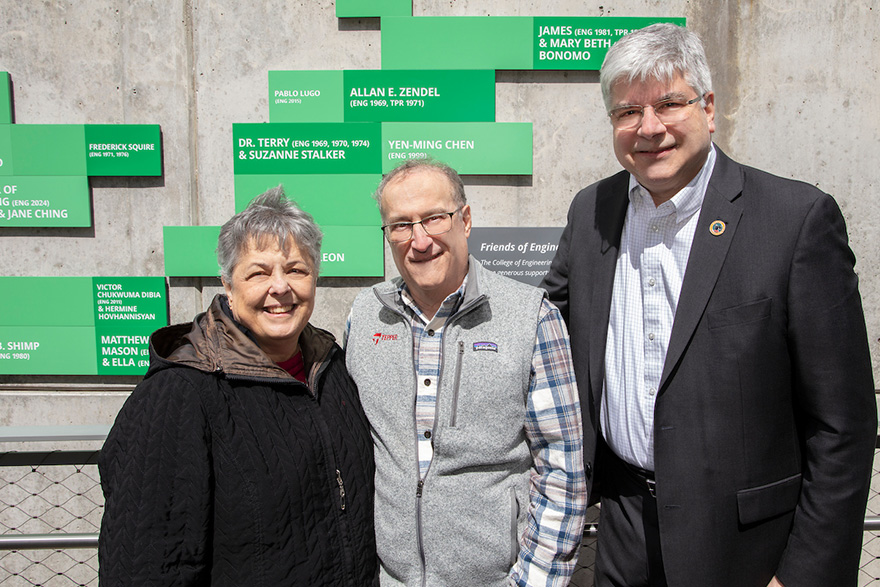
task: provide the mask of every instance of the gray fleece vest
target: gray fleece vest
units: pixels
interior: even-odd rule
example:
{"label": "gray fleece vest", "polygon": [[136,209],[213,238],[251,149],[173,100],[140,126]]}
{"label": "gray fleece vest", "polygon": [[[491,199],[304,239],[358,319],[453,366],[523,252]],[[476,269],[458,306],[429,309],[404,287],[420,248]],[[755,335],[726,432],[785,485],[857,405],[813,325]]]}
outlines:
{"label": "gray fleece vest", "polygon": [[423,482],[419,480],[414,410],[416,391],[411,324],[398,295],[399,278],[360,292],[354,303],[346,349],[348,368],[357,384],[373,433],[376,467],[376,526],[378,553],[382,564],[381,585],[436,586],[503,586],[518,553],[527,518],[531,456],[524,429],[532,358],[543,291],[488,272],[471,256],[467,289],[459,311],[448,320],[443,332],[441,368],[438,384],[433,460]]}

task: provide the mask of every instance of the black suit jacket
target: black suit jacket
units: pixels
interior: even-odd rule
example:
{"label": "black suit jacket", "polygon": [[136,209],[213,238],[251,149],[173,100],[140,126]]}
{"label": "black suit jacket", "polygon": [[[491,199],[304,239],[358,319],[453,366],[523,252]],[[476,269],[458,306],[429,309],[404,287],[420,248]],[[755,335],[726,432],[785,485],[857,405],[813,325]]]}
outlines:
{"label": "black suit jacket", "polygon": [[[654,456],[662,550],[669,585],[686,587],[694,585],[765,587],[775,573],[787,587],[855,585],[877,424],[872,372],[863,313],[843,218],[833,198],[806,184],[777,177],[730,161],[716,146],[717,160],[703,203],[683,283],[655,407]],[[613,280],[627,206],[628,173],[622,172],[582,190],[573,201],[557,254],[543,285],[568,322],[585,428],[585,458],[589,484],[601,487],[602,470],[594,470],[607,334]],[[727,224],[723,234],[714,236],[708,227],[717,219]]]}

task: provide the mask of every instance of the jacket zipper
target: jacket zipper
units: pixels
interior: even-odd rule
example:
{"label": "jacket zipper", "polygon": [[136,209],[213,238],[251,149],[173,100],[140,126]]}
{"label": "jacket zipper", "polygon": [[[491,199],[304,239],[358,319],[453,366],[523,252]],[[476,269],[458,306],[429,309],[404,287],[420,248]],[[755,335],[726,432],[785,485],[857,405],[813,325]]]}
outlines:
{"label": "jacket zipper", "polygon": [[458,401],[462,362],[464,353],[464,342],[461,340],[458,341],[458,353],[456,363],[456,367],[453,390],[452,391],[452,398],[450,422],[450,427],[455,427],[457,419],[457,405]]}
{"label": "jacket zipper", "polygon": [[[345,487],[336,450],[330,438],[330,434],[327,423],[319,412],[315,412],[315,422],[320,434],[321,441],[325,455],[333,461],[329,465],[329,470],[335,472],[335,481],[339,494],[339,509],[337,513],[337,520],[339,524],[344,562],[348,577],[353,583],[354,577],[354,558],[351,551],[352,529],[346,512]],[[331,359],[335,349],[331,349],[321,362],[313,365],[307,381],[307,386],[313,401],[317,402],[318,381],[330,365]]]}
{"label": "jacket zipper", "polygon": [[[417,543],[421,566],[421,586],[425,587],[427,580],[426,558],[423,543],[422,512],[421,508],[423,488],[425,481],[421,476],[419,467],[418,440],[416,440],[415,451],[416,470],[419,478],[416,493],[416,507]],[[480,295],[468,304],[460,308],[444,327],[444,331],[455,321],[463,315],[479,305],[486,300],[485,295]],[[459,352],[453,399],[453,406],[457,406],[457,400],[460,377],[461,358],[464,352],[464,342],[459,340]],[[406,313],[390,305],[376,292],[377,298],[381,304],[400,316],[411,331],[412,326]],[[416,359],[414,347],[412,360],[414,380],[417,389],[418,381],[418,374],[415,369]],[[438,382],[443,373],[444,361],[443,354],[441,354],[440,376]],[[434,428],[432,435],[436,432],[437,420],[435,413]],[[431,464],[425,474],[426,478]],[[415,410],[413,416],[415,424]],[[453,413],[453,425],[455,417]]]}
{"label": "jacket zipper", "polygon": [[344,511],[346,506],[345,501],[345,490],[343,481],[340,470],[336,468],[336,478],[339,489],[340,501],[340,509]]}
{"label": "jacket zipper", "polygon": [[[427,571],[426,556],[423,545],[422,507],[422,496],[425,480],[420,477],[417,486],[416,498],[417,536],[418,547],[421,565],[421,586],[425,587],[427,583]],[[450,426],[455,426],[455,412],[457,408],[458,390],[460,382],[461,361],[464,351],[464,342],[459,340],[459,348],[453,393],[451,422]],[[465,306],[461,307],[447,322],[443,330],[445,335],[446,330],[462,316],[478,306],[486,299],[482,295]],[[438,379],[438,383],[443,376],[444,370],[445,356],[441,351],[441,361]],[[439,415],[435,413],[434,425],[432,432],[432,438],[436,438],[436,429]],[[416,441],[416,459],[417,471],[419,470],[418,451],[418,441]],[[439,407],[439,387],[435,406]],[[426,479],[433,462],[433,457],[432,462],[425,474]],[[413,365],[415,365],[415,349],[413,349]],[[414,371],[414,377],[418,380],[418,373]],[[415,417],[415,411],[412,416]]]}
{"label": "jacket zipper", "polygon": [[425,587],[427,578],[426,560],[423,543],[422,512],[421,503],[422,505],[422,496],[424,480],[420,479],[417,484],[416,499],[416,512],[417,534],[417,541],[421,567],[421,586]]}

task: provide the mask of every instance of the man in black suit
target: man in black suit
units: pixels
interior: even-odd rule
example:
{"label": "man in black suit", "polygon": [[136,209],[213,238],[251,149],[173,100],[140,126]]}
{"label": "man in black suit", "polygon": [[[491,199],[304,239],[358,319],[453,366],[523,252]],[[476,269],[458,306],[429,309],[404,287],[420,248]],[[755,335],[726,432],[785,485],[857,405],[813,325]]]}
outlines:
{"label": "man in black suit", "polygon": [[601,499],[596,577],[597,586],[733,586],[838,587],[856,584],[863,524],[877,424],[873,382],[864,318],[843,218],[833,198],[809,185],[776,177],[732,161],[713,144],[715,105],[704,49],[696,35],[674,25],[658,24],[626,36],[610,48],[599,77],[611,121],[615,154],[625,170],[584,189],[574,198],[560,245],[544,285],[569,325],[585,430],[584,452],[592,502]]}

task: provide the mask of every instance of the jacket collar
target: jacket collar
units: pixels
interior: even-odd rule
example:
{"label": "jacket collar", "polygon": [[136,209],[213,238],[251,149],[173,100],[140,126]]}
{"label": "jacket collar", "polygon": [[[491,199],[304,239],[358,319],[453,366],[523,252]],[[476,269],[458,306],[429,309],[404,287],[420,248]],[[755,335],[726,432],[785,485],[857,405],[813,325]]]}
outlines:
{"label": "jacket collar", "polygon": [[[207,311],[197,315],[193,322],[165,327],[156,331],[151,337],[150,344],[153,361],[150,372],[176,365],[191,367],[204,372],[217,372],[231,378],[287,380],[292,383],[296,381],[291,375],[272,361],[259,347],[249,330],[233,318],[225,295],[219,293],[213,300]],[[300,345],[308,374],[308,388],[315,394],[317,377],[328,361],[334,349],[335,338],[328,332],[307,324],[300,336]]]}
{"label": "jacket collar", "polygon": [[[484,293],[484,284],[486,270],[478,260],[469,254],[469,264],[465,292],[457,314],[478,302],[488,299],[488,295]],[[377,285],[373,289],[375,294],[381,303],[393,311],[405,315],[405,305],[401,298],[401,291],[404,286],[404,280],[399,276]]]}

